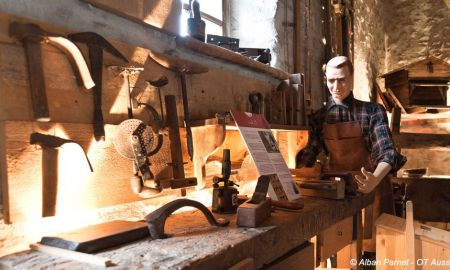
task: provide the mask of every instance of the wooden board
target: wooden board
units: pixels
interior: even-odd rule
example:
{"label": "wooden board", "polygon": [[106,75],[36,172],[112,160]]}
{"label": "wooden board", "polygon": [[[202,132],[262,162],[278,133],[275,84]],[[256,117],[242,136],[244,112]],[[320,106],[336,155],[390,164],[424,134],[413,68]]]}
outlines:
{"label": "wooden board", "polygon": [[319,261],[323,261],[325,260],[338,251],[345,247],[352,242],[353,228],[353,215],[333,225],[321,232],[317,239],[317,256]]}
{"label": "wooden board", "polygon": [[[407,264],[406,249],[409,247],[406,245],[405,232],[406,223],[404,219],[394,216],[386,214],[382,214],[376,223],[376,258],[380,263],[376,268],[381,270],[388,269],[407,269]],[[450,257],[450,247],[449,243],[434,240],[424,236],[417,236],[417,227],[416,223],[414,231],[415,233],[414,244],[415,248],[414,253],[416,259],[424,259],[418,263],[423,265],[417,265],[416,269],[428,270],[429,269],[442,269],[446,268],[432,263],[433,261],[446,263]],[[388,263],[395,263],[399,264],[403,263],[404,264],[395,266]],[[449,232],[440,230],[440,233],[450,234]]]}
{"label": "wooden board", "polygon": [[450,194],[450,178],[434,178],[426,177],[424,178],[394,178],[393,181],[406,184],[406,197],[414,203],[414,215],[415,219],[419,220],[439,222],[450,222],[450,201],[448,198],[448,194]]}
{"label": "wooden board", "polygon": [[[91,173],[81,148],[73,144],[67,144],[59,148],[58,167],[58,180],[56,214],[102,207],[135,201],[142,199],[131,191],[129,180],[133,172],[129,160],[120,156],[115,150],[112,141],[117,126],[106,125],[106,143],[96,143],[93,137],[91,124],[44,123],[17,121],[0,122],[0,144],[2,192],[5,221],[10,222],[40,218],[42,210],[42,148],[29,144],[29,137],[32,132],[39,132],[71,139],[80,142],[86,151],[94,169],[94,173]],[[167,150],[163,150],[152,157],[153,164],[162,164],[161,166],[153,165],[152,170],[156,176],[165,168],[170,159]],[[164,144],[163,149],[169,149]]]}
{"label": "wooden board", "polygon": [[300,264],[302,270],[314,270],[314,245],[309,242],[305,242],[304,244],[292,250],[283,256],[279,258],[268,266],[265,266],[264,269],[271,270],[299,269]]}
{"label": "wooden board", "polygon": [[40,243],[44,245],[56,247],[76,251],[90,253],[132,242],[149,236],[148,226],[146,222],[135,222],[119,220],[115,220],[113,221],[107,222],[90,226],[73,231],[66,232],[51,236],[46,236],[41,239]]}

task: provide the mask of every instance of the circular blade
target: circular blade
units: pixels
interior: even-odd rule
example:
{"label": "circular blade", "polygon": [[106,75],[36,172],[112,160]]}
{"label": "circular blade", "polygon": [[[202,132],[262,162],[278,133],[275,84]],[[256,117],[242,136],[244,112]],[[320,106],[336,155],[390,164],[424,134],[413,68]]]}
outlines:
{"label": "circular blade", "polygon": [[[143,122],[138,119],[128,119],[119,124],[116,134],[114,138],[113,143],[117,152],[122,156],[129,159],[134,159],[134,155],[132,146],[131,141],[132,135],[136,130]],[[153,145],[154,137],[153,131],[151,130],[150,126],[146,125],[146,127],[140,134],[143,140],[144,144],[142,147],[145,147],[147,153],[149,152]]]}

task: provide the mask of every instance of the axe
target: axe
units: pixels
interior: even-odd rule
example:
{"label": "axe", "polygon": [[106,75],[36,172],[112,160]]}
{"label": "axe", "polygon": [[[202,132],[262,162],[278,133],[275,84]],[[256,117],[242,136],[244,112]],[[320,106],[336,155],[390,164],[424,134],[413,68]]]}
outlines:
{"label": "axe", "polygon": [[89,58],[92,75],[95,83],[94,91],[94,115],[93,119],[94,125],[94,136],[97,141],[104,140],[105,136],[104,124],[102,110],[102,81],[103,59],[103,52],[104,50],[127,63],[128,63],[128,60],[104,38],[99,34],[92,32],[81,32],[81,33],[68,34],[69,39],[75,42],[85,43],[89,49]]}
{"label": "axe", "polygon": [[50,117],[45,89],[45,83],[40,46],[40,43],[45,42],[58,48],[66,54],[72,66],[77,79],[80,80],[86,89],[92,88],[94,84],[90,75],[89,70],[79,49],[70,40],[45,31],[35,24],[23,24],[16,22],[11,22],[9,30],[9,35],[23,42],[27,59],[30,82],[32,104],[34,117],[36,121],[42,121],[40,122],[50,121]]}

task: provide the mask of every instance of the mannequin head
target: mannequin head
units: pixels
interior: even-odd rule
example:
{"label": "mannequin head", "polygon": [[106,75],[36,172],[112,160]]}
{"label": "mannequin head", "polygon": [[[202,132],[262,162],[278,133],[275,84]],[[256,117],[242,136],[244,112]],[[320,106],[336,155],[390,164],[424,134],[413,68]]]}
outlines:
{"label": "mannequin head", "polygon": [[326,73],[327,85],[331,95],[333,99],[336,103],[341,103],[351,93],[353,86],[353,65],[347,57],[343,56],[338,56],[333,58],[327,63],[326,68]]}

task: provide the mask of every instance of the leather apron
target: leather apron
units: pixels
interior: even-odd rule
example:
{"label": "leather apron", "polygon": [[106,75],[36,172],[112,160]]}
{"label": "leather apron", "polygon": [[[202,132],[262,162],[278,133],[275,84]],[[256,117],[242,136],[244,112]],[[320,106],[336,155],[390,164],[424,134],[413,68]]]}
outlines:
{"label": "leather apron", "polygon": [[[325,145],[329,153],[329,171],[360,171],[362,167],[371,172],[376,168],[371,167],[369,162],[370,152],[367,147],[360,125],[358,121],[352,121],[348,122],[341,122],[333,124],[324,123],[323,128],[323,136]],[[365,243],[365,251],[375,251],[375,235],[374,224],[376,219],[383,213],[394,214],[394,206],[393,193],[389,177],[385,177],[375,189],[375,196],[373,206],[367,207],[364,211],[364,239],[371,239]]]}

